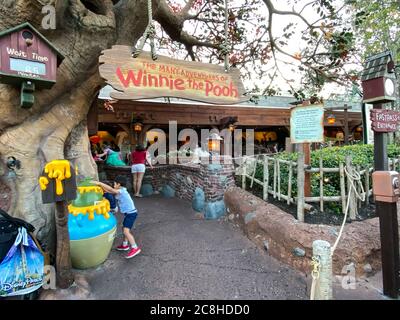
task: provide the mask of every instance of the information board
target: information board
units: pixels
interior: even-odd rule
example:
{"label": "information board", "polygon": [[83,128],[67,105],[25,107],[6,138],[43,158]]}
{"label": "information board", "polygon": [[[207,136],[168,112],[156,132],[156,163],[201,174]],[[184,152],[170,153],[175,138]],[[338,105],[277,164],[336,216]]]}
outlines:
{"label": "information board", "polygon": [[323,142],[324,138],[324,127],[323,123],[324,115],[324,109],[323,105],[313,105],[311,106],[303,106],[294,108],[291,110],[290,127],[291,143],[304,143],[319,142]]}

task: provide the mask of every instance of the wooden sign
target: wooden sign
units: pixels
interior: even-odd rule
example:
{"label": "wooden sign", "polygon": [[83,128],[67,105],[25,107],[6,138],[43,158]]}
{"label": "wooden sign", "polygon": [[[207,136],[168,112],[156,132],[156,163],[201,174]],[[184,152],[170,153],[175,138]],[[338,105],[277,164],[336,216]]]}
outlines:
{"label": "wooden sign", "polygon": [[42,193],[42,204],[64,201],[68,201],[75,200],[77,196],[76,174],[74,168],[69,161],[65,160],[55,160],[46,164],[39,179],[39,185],[41,189]]}
{"label": "wooden sign", "polygon": [[100,74],[117,92],[112,92],[110,97],[120,100],[133,100],[146,98],[167,97],[174,97],[217,104],[235,104],[249,99],[243,96],[244,90],[238,69],[233,68],[227,73],[222,66],[177,60],[162,56],[159,56],[157,60],[152,60],[150,53],[144,52],[137,58],[132,58],[132,47],[115,45],[111,49],[103,51],[99,59],[100,64],[99,68]]}
{"label": "wooden sign", "polygon": [[370,112],[371,126],[373,131],[378,132],[394,132],[398,130],[400,119],[400,112],[390,110],[380,109],[372,109]]}
{"label": "wooden sign", "polygon": [[307,106],[296,107],[291,110],[290,125],[290,133],[291,143],[302,143],[321,142],[325,139],[323,134],[324,130],[323,120],[324,116],[324,107],[321,105],[311,105]]}
{"label": "wooden sign", "polygon": [[29,23],[25,23],[10,29],[0,32],[0,82],[10,84],[19,84],[24,81],[30,81],[34,83],[37,88],[44,88],[48,89],[52,87],[56,81],[56,72],[58,66],[64,58],[58,50],[42,35]]}

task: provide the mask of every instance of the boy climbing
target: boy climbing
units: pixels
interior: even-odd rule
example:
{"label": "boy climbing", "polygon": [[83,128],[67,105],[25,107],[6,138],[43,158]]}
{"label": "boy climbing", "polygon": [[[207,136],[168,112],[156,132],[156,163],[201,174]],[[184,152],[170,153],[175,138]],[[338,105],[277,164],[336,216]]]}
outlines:
{"label": "boy climbing", "polygon": [[[133,201],[126,188],[127,179],[123,176],[119,175],[114,179],[114,187],[109,186],[106,184],[96,181],[91,181],[95,184],[101,187],[104,191],[109,193],[114,194],[118,204],[119,210],[123,215],[124,213],[123,228],[124,240],[122,244],[117,247],[117,250],[124,251],[129,251],[126,258],[131,258],[135,256],[141,252],[141,249],[137,245],[135,241],[134,237],[130,230],[131,230],[137,217],[137,211]],[[128,242],[130,245],[129,247]]]}

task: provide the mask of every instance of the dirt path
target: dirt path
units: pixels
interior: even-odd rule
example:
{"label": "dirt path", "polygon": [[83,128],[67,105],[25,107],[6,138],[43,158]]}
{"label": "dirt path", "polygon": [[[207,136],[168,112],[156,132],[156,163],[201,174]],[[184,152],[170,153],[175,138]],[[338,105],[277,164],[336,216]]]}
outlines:
{"label": "dirt path", "polygon": [[[83,271],[77,271],[76,275],[83,275],[88,283],[91,299],[265,299],[307,299],[307,286],[303,276],[265,254],[228,222],[197,219],[189,203],[176,199],[165,199],[159,196],[154,197],[135,200],[139,213],[134,232],[138,242],[142,248],[141,254],[129,260],[124,258],[124,253],[113,250],[105,263],[97,268]],[[113,247],[118,245],[122,237],[120,230]]]}

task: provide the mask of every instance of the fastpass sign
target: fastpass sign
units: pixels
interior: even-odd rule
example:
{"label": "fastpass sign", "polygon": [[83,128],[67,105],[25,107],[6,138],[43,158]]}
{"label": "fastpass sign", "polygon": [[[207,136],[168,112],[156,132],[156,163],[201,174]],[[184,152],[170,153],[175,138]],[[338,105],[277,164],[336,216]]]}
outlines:
{"label": "fastpass sign", "polygon": [[100,63],[99,70],[101,75],[117,92],[110,93],[112,98],[120,100],[126,99],[130,100],[160,97],[175,97],[217,104],[235,104],[249,99],[243,96],[244,89],[240,77],[239,71],[235,68],[226,73],[223,67],[209,64],[176,60],[160,55],[157,60],[153,61],[150,53],[144,52],[136,59],[131,56],[131,47],[125,46],[113,46],[112,49],[103,51],[99,59]]}

